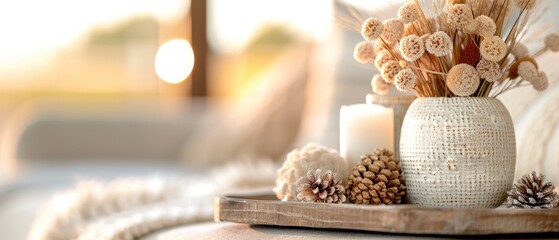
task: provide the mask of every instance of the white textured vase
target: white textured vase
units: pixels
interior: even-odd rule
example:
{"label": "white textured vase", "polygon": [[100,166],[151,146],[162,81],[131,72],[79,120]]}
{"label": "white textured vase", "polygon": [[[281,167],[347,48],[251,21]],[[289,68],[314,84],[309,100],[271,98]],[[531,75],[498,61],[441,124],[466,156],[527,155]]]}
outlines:
{"label": "white textured vase", "polygon": [[441,98],[420,98],[415,100],[409,108],[402,125],[400,141],[400,151],[401,163],[406,180],[407,192],[407,197],[411,204],[442,207],[483,208],[493,208],[502,204],[506,197],[506,191],[510,189],[514,179],[516,156],[515,134],[513,124],[509,113],[502,103],[494,98],[471,98],[467,97]]}

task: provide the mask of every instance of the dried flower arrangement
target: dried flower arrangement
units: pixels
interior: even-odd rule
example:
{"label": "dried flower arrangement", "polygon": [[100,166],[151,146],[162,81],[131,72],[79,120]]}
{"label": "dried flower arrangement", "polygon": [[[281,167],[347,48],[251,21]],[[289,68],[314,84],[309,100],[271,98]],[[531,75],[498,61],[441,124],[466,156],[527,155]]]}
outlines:
{"label": "dried flower arrangement", "polygon": [[[516,87],[532,85],[535,90],[542,91],[548,87],[548,80],[546,74],[539,70],[535,58],[548,51],[559,52],[559,34],[551,33],[546,36],[542,49],[531,55],[526,46],[520,42],[525,35],[529,22],[537,12],[538,0],[480,0],[476,1],[456,0],[432,0],[432,9],[423,9],[418,0],[411,0],[400,7],[397,13],[399,17],[382,21],[376,18],[367,18],[361,26],[361,33],[365,40],[356,45],[354,52],[354,60],[364,64],[374,64],[381,74],[373,77],[371,83],[373,92],[381,95],[388,94],[391,84],[401,91],[411,91],[420,97],[452,97],[461,96],[484,97],[494,97]],[[435,15],[428,17],[426,11]]]}

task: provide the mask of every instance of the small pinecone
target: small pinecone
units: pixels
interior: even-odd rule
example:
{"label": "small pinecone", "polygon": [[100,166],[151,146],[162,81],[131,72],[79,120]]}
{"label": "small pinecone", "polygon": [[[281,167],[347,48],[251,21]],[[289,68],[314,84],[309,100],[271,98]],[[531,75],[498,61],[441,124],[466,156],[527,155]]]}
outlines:
{"label": "small pinecone", "polygon": [[536,209],[545,208],[553,208],[558,205],[557,193],[554,192],[554,187],[552,183],[548,182],[544,184],[545,176],[541,174],[538,177],[534,171],[530,174],[527,174],[521,177],[516,184],[513,185],[513,189],[507,192],[508,195],[507,200],[507,208],[532,208]]}
{"label": "small pinecone", "polygon": [[307,173],[307,177],[302,177],[298,179],[297,186],[297,199],[303,202],[335,203],[342,203],[346,201],[345,190],[341,180],[336,180],[336,174],[329,170],[323,173],[321,169],[317,169],[314,173],[311,169]]}
{"label": "small pinecone", "polygon": [[401,169],[399,164],[399,160],[394,159],[393,153],[385,149],[377,149],[371,154],[365,155],[361,157],[361,161],[354,168],[352,173],[349,177],[347,189],[347,194],[349,202],[359,204],[397,204],[401,203],[404,196],[406,188],[404,184],[405,180],[403,177]]}

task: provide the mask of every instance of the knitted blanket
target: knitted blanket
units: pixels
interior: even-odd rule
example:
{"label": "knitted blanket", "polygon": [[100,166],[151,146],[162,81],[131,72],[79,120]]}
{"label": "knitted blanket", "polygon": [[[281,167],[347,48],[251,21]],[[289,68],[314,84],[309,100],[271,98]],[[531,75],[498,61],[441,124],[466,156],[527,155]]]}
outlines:
{"label": "knitted blanket", "polygon": [[90,240],[100,240],[135,239],[164,228],[213,219],[213,197],[234,191],[243,191],[259,188],[271,189],[274,183],[277,165],[269,160],[242,160],[212,170],[200,176],[151,176],[143,178],[126,178],[116,179],[110,182],[102,182],[94,179],[78,181],[74,188],[54,194],[44,207],[38,212],[31,229],[29,239],[34,240],[65,240],[69,239]]}

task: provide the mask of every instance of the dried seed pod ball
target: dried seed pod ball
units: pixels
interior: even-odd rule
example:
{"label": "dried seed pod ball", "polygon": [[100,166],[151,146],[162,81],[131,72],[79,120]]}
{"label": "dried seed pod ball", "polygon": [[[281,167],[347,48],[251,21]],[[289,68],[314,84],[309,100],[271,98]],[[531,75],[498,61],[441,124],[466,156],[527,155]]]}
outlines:
{"label": "dried seed pod ball", "polygon": [[429,36],[425,43],[426,50],[430,53],[438,57],[445,56],[449,53],[451,46],[451,41],[450,37],[446,33],[442,31],[439,31],[434,33]]}
{"label": "dried seed pod ball", "polygon": [[523,8],[530,9],[534,6],[534,5],[537,0],[513,0],[515,6],[519,8],[520,9],[525,9]]}
{"label": "dried seed pod ball", "polygon": [[511,52],[517,59],[524,58],[525,58],[529,57],[529,51],[527,47],[524,44],[520,43],[516,43],[514,47]]}
{"label": "dried seed pod ball", "polygon": [[476,34],[478,31],[480,24],[478,21],[474,20],[470,21],[462,27],[463,32],[470,34]]}
{"label": "dried seed pod ball", "polygon": [[537,77],[536,80],[531,82],[533,86],[534,89],[538,91],[543,91],[547,89],[549,84],[547,76],[544,72],[540,72]]}
{"label": "dried seed pod ball", "polygon": [[518,73],[521,78],[528,81],[534,81],[537,79],[538,75],[538,70],[537,68],[532,62],[528,61],[522,61],[518,66]]}
{"label": "dried seed pod ball", "polygon": [[366,41],[362,41],[355,46],[353,56],[356,61],[363,64],[367,63],[371,63],[374,62],[375,56],[375,51],[374,47],[371,42]]}
{"label": "dried seed pod ball", "polygon": [[348,182],[346,189],[348,202],[358,204],[398,204],[402,202],[406,190],[405,181],[400,165],[400,161],[394,158],[393,152],[384,149],[377,149],[371,154],[365,155],[361,157],[361,161],[354,167],[351,175],[349,175]]}
{"label": "dried seed pod ball", "polygon": [[480,82],[480,78],[478,73],[476,69],[472,66],[467,64],[458,64],[451,68],[447,76],[447,85],[450,90],[456,95],[461,96],[468,96],[472,95],[476,91],[479,86]]}
{"label": "dried seed pod ball", "polygon": [[277,172],[276,185],[273,189],[277,197],[283,201],[296,200],[297,192],[297,181],[302,177],[306,177],[309,170],[321,169],[324,171],[331,171],[339,176],[347,176],[348,168],[345,160],[341,157],[337,151],[313,143],[309,143],[301,149],[295,149],[288,154],[281,168]]}
{"label": "dried seed pod ball", "polygon": [[420,18],[419,7],[416,2],[412,1],[411,1],[407,3],[406,3],[400,7],[397,13],[398,14],[398,18],[404,22],[405,23],[410,23]]}
{"label": "dried seed pod ball", "polygon": [[309,170],[306,177],[299,178],[297,182],[297,199],[302,202],[332,203],[342,203],[346,201],[345,188],[342,184],[342,180],[336,174],[329,170],[327,171],[323,171],[319,169],[314,170]]}
{"label": "dried seed pod ball", "polygon": [[390,19],[383,22],[384,28],[384,30],[381,36],[383,39],[389,43],[394,43],[401,39],[403,35],[404,31],[404,24],[401,20],[394,18],[395,19]]}
{"label": "dried seed pod ball", "polygon": [[380,37],[383,32],[384,27],[382,22],[379,20],[375,18],[368,18],[363,24],[361,29],[361,33],[365,40],[370,41],[372,41],[371,42]]}
{"label": "dried seed pod ball", "polygon": [[383,80],[381,75],[380,74],[376,74],[372,79],[371,81],[372,91],[377,94],[380,95],[386,95],[390,92],[391,84],[388,83]]}
{"label": "dried seed pod ball", "polygon": [[453,4],[455,5],[451,5],[448,9],[447,16],[447,23],[449,23],[451,27],[456,28],[454,29],[462,30],[463,26],[467,24],[474,19],[470,8],[464,4]]}
{"label": "dried seed pod ball", "polygon": [[402,69],[398,61],[391,60],[384,64],[382,67],[381,73],[384,80],[388,83],[392,83],[394,80],[395,75]]}
{"label": "dried seed pod ball", "polygon": [[521,62],[528,61],[535,65],[537,69],[538,68],[538,64],[537,63],[533,58],[527,57],[528,58],[524,58],[518,59],[510,65],[509,70],[509,78],[512,79],[517,79],[515,78],[519,77],[518,68]]}
{"label": "dried seed pod ball", "polygon": [[489,82],[495,82],[499,80],[503,74],[498,63],[489,61],[485,59],[483,59],[477,64],[476,69],[480,76],[480,78],[484,79]]}
{"label": "dried seed pod ball", "polygon": [[396,75],[394,78],[394,83],[396,87],[399,91],[409,91],[414,89],[416,85],[417,77],[415,73],[409,68],[405,68],[400,71]]}
{"label": "dried seed pod ball", "polygon": [[480,53],[482,57],[490,61],[497,62],[503,59],[505,56],[507,52],[507,47],[505,42],[498,36],[491,36],[493,37],[488,37],[483,39],[480,45]]}
{"label": "dried seed pod ball", "polygon": [[376,57],[374,63],[377,68],[377,69],[382,70],[382,66],[389,61],[391,61],[395,60],[391,53],[387,50],[383,50],[379,52]]}
{"label": "dried seed pod ball", "polygon": [[477,17],[476,16],[475,22],[478,22],[478,27],[477,34],[484,37],[489,37],[494,35],[496,31],[496,25],[493,19],[485,15],[481,15]]}
{"label": "dried seed pod ball", "polygon": [[544,41],[546,47],[552,51],[554,52],[558,52],[559,50],[559,34],[553,33],[547,35]]}
{"label": "dried seed pod ball", "polygon": [[400,45],[399,49],[402,56],[405,60],[410,61],[414,61],[422,57],[425,51],[424,43],[423,42],[419,36],[413,34],[406,37],[402,38],[399,45]]}

